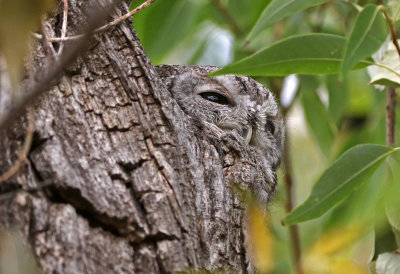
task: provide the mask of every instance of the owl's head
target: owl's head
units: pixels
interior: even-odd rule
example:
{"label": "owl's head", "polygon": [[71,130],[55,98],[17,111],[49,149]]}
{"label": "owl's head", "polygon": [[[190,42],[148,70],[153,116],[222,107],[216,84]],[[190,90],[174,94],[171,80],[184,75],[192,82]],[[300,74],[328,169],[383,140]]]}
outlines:
{"label": "owl's head", "polygon": [[212,77],[206,77],[207,74],[219,68],[211,66],[176,66],[164,65],[157,67],[157,71],[164,80],[172,95],[184,111],[184,112],[201,122],[207,122],[215,125],[226,132],[231,131],[236,131],[249,145],[263,150],[274,171],[278,166],[282,152],[284,138],[283,121],[279,114],[277,105],[273,97],[272,93],[261,84],[249,77],[233,75],[227,75]]}

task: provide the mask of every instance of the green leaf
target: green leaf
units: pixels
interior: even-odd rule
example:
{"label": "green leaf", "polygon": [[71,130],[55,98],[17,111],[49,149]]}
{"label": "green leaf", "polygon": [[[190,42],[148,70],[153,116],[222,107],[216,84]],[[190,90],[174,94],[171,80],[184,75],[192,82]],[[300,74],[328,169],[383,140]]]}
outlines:
{"label": "green leaf", "polygon": [[316,91],[319,85],[319,83],[315,77],[309,76],[301,76],[300,79],[301,96],[301,100],[305,114],[306,121],[322,152],[328,159],[330,154],[334,136],[334,127],[332,121],[326,108],[320,99]]}
{"label": "green leaf", "polygon": [[387,30],[384,18],[380,11],[380,7],[373,4],[369,4],[360,12],[356,18],[354,25],[349,38],[346,44],[343,63],[341,69],[342,76],[344,74],[361,60],[372,55],[375,52],[381,47],[387,36]]}
{"label": "green leaf", "polygon": [[[237,21],[238,25],[242,27],[247,32],[244,34],[247,34],[251,27],[255,24],[263,10],[267,6],[268,6],[271,0],[261,0],[251,1],[250,5],[248,1],[228,0],[227,6],[229,10]],[[209,13],[209,4],[207,9]],[[224,21],[226,27],[226,22],[224,19]]]}
{"label": "green leaf", "polygon": [[290,225],[319,217],[336,205],[345,199],[363,183],[366,179],[370,177],[382,161],[390,154],[398,149],[392,149],[385,146],[370,144],[364,144],[353,147],[347,151],[325,171],[315,185],[309,198],[301,205],[295,209],[285,218],[284,223]]}
{"label": "green leaf", "polygon": [[349,101],[349,90],[347,84],[347,80],[346,76],[341,82],[338,78],[338,75],[328,75],[326,78],[326,87],[328,91],[329,97],[329,105],[328,110],[332,118],[337,125],[340,121]]}
{"label": "green leaf", "polygon": [[189,31],[195,21],[198,10],[195,1],[175,0],[165,0],[161,1],[157,1],[142,12],[135,15],[133,26],[137,29],[144,47],[146,51],[154,63],[158,64],[170,51]]}
{"label": "green leaf", "polygon": [[385,196],[385,209],[388,220],[396,239],[397,247],[398,249],[400,246],[400,202],[398,198],[398,193],[400,193],[400,157],[399,153],[393,153],[388,159],[388,165],[390,172],[388,183],[388,187],[386,188],[388,192]]}
{"label": "green leaf", "polygon": [[[342,59],[343,50],[347,39],[341,36],[327,34],[307,34],[305,35],[293,36],[280,41],[252,55],[225,67],[209,75],[213,76],[232,73],[233,74],[239,74],[255,76],[285,76],[291,74],[334,74],[339,72]],[[359,67],[367,66],[361,63]]]}
{"label": "green leaf", "polygon": [[372,74],[370,84],[376,84],[388,86],[396,86],[396,87],[400,85],[400,58],[398,53],[393,43],[390,42],[386,51],[383,56],[381,61],[379,62],[381,66],[377,67]]}
{"label": "green leaf", "polygon": [[293,14],[306,9],[313,6],[328,2],[328,0],[273,0],[270,4],[266,6],[258,20],[250,32],[245,41],[249,41],[252,39],[258,34],[265,28],[282,19]]}

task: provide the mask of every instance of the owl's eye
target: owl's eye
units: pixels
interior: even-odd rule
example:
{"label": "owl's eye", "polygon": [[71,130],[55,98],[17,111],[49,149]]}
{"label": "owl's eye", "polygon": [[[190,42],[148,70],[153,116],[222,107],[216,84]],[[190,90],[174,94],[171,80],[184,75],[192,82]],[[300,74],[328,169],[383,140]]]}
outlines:
{"label": "owl's eye", "polygon": [[216,103],[223,105],[228,105],[229,103],[229,102],[228,98],[221,94],[213,91],[206,91],[208,92],[203,92],[199,94],[203,99]]}
{"label": "owl's eye", "polygon": [[269,132],[273,135],[274,135],[275,131],[275,126],[272,121],[268,120],[266,124],[266,126],[265,130]]}

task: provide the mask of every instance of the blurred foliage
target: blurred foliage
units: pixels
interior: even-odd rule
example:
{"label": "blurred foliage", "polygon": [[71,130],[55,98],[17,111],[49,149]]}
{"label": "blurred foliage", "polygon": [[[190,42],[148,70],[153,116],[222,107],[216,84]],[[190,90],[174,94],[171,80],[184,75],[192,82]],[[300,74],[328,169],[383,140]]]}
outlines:
{"label": "blurred foliage", "polygon": [[[282,89],[285,77],[292,73],[297,75],[298,85],[293,92],[298,95],[283,109],[289,134],[291,159],[295,181],[296,201],[305,202],[288,216],[291,224],[314,218],[299,225],[305,273],[367,273],[374,254],[375,241],[385,243],[379,236],[392,228],[398,241],[400,228],[400,213],[397,209],[400,177],[399,154],[396,141],[393,148],[385,148],[386,132],[385,108],[386,102],[385,86],[397,87],[400,82],[400,58],[391,41],[383,10],[391,17],[396,32],[400,34],[400,2],[396,0],[382,0],[385,9],[374,0],[322,0],[304,1],[274,0],[159,0],[147,10],[135,16],[134,25],[147,53],[155,64],[165,63],[182,64],[203,64],[225,66],[219,73],[233,73],[253,76],[271,89],[279,101],[290,92]],[[283,185],[285,174],[280,174],[278,192],[268,211],[272,218],[268,227],[252,230],[251,234],[266,233],[271,236],[255,236],[261,239],[273,238],[273,243],[267,244],[268,239],[253,244],[257,254],[265,254],[265,273],[289,273],[295,269],[291,260],[292,246],[288,230],[279,222],[287,216],[284,207],[286,197]],[[383,269],[399,267],[398,256],[383,253],[372,265],[381,274]],[[261,223],[258,211],[249,210],[250,228]],[[394,245],[386,244],[386,251],[392,251]],[[264,250],[259,248],[263,241],[267,245]],[[327,201],[326,206],[321,206],[321,201]],[[396,112],[397,122],[400,117]],[[310,214],[315,209],[317,214]]]}
{"label": "blurred foliage", "polygon": [[7,63],[7,68],[12,86],[15,87],[17,83],[21,80],[21,76],[23,68],[24,59],[28,53],[29,47],[29,41],[31,37],[31,32],[40,29],[41,20],[45,13],[58,2],[54,0],[14,0],[10,1],[6,0],[0,0],[0,54],[4,56]]}

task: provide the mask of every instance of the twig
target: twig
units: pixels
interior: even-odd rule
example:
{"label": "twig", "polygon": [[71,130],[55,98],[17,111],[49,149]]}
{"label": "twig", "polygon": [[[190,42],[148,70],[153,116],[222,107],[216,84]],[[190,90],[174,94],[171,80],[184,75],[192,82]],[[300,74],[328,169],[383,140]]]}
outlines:
{"label": "twig", "polygon": [[396,95],[395,88],[393,87],[388,87],[387,90],[387,95],[386,116],[386,144],[387,146],[391,146],[394,144],[395,140],[395,133],[396,113]]}
{"label": "twig", "polygon": [[[40,71],[38,75],[41,75],[40,79],[35,85],[24,92],[24,97],[16,101],[8,114],[3,117],[0,117],[0,131],[5,131],[12,125],[14,121],[24,113],[27,107],[31,103],[54,84],[54,83],[60,79],[65,68],[74,61],[75,61],[78,55],[83,54],[86,50],[88,42],[88,38],[92,36],[94,31],[97,30],[110,15],[110,10],[112,10],[120,3],[124,0],[115,0],[110,2],[107,6],[94,9],[92,15],[88,16],[88,24],[86,30],[84,30],[82,36],[66,50],[58,62],[54,64],[54,68],[46,72]],[[133,11],[137,11],[143,8],[144,3]],[[150,0],[145,3],[150,4],[156,0]]]}
{"label": "twig", "polygon": [[34,129],[33,117],[32,112],[30,109],[27,113],[27,125],[25,138],[24,143],[22,149],[19,153],[18,159],[17,160],[6,172],[1,175],[0,176],[0,184],[6,181],[17,173],[18,171],[25,162],[26,159],[29,151],[31,147]]}
{"label": "twig", "polygon": [[[95,29],[94,29],[92,33],[95,34],[102,32],[120,23],[128,18],[132,16],[141,10],[145,8],[157,0],[148,0],[142,4],[131,11],[121,16],[113,21]],[[80,39],[85,35],[83,34],[80,34],[71,36],[63,37],[48,37],[49,42],[62,42]],[[41,35],[40,34],[34,33],[34,37],[41,39]]]}
{"label": "twig", "polygon": [[391,36],[393,44],[394,44],[400,58],[400,46],[397,40],[396,34],[394,28],[392,20],[388,15],[385,7],[382,0],[378,0],[378,3],[383,7],[382,10],[382,11],[387,22],[388,26]]}
{"label": "twig", "polygon": [[[386,142],[387,146],[392,146],[395,141],[395,129],[396,107],[396,93],[394,87],[387,87],[387,94],[386,117]],[[396,33],[391,19],[388,15],[386,11],[386,7],[384,5],[382,0],[378,0],[378,3],[383,7],[382,11],[387,22],[390,32],[392,41],[395,46],[400,59],[400,48],[399,44],[397,40]]]}
{"label": "twig", "polygon": [[[293,191],[294,193],[293,185],[293,181],[291,163],[289,144],[289,136],[288,127],[286,130],[285,145],[283,155],[283,161],[285,173],[285,179],[286,201],[285,206],[287,212],[291,212],[293,208]],[[293,255],[295,262],[295,269],[297,274],[303,274],[304,272],[302,267],[301,254],[301,250],[299,233],[297,225],[293,225],[288,228],[290,233],[291,247]],[[286,124],[286,114],[284,118]]]}
{"label": "twig", "polygon": [[[68,0],[64,0],[63,17],[62,27],[61,34],[61,38],[65,38],[66,36],[68,21]],[[61,55],[64,47],[64,43],[62,42],[60,42],[59,48],[57,53],[59,57]]]}
{"label": "twig", "polygon": [[221,14],[226,22],[228,23],[231,29],[235,34],[236,36],[240,37],[244,35],[245,34],[233,16],[225,5],[219,0],[211,0],[212,3]]}
{"label": "twig", "polygon": [[55,49],[54,48],[52,44],[48,40],[44,23],[42,23],[41,26],[41,33],[42,33],[41,37],[41,42],[45,52],[45,54],[48,60],[48,65],[50,65],[54,59],[54,58],[56,55]]}

